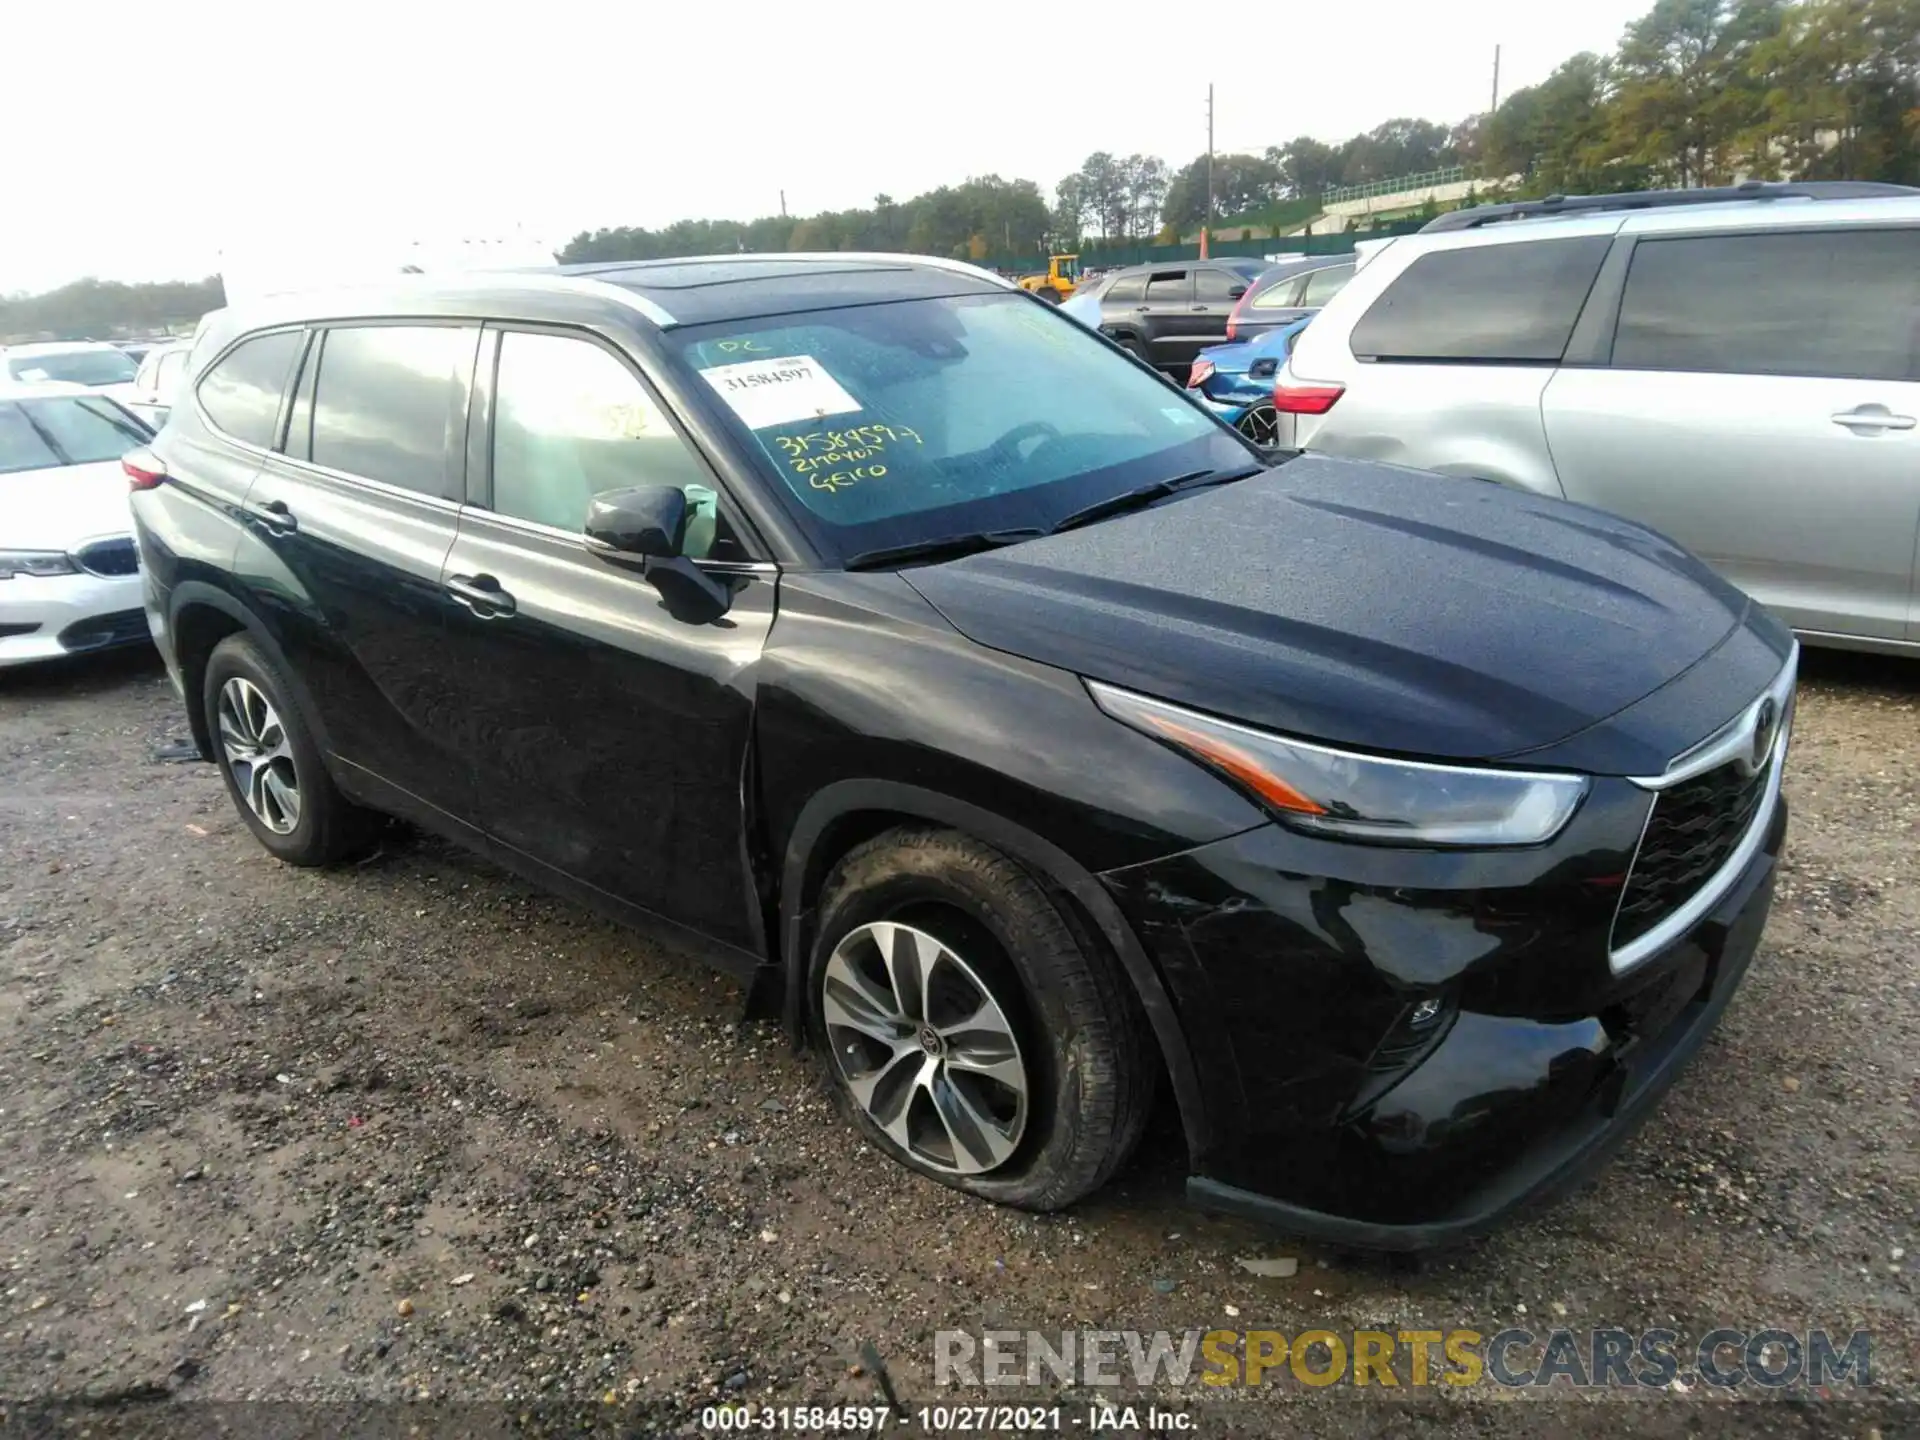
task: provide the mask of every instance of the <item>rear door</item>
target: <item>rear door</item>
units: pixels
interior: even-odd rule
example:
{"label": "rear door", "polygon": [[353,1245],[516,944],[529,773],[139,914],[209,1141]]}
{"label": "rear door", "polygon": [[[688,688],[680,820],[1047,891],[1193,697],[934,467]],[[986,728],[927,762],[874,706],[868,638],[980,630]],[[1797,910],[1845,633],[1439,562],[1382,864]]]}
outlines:
{"label": "rear door", "polygon": [[1914,560],[1920,517],[1920,227],[1640,236],[1632,245],[1610,351],[1599,365],[1564,369],[1549,386],[1542,406],[1554,460],[1568,496],[1639,519],[1680,541],[1800,630],[1897,640],[1914,634]]}
{"label": "rear door", "polygon": [[1169,267],[1149,272],[1141,308],[1152,364],[1170,370],[1186,367],[1200,349],[1196,336],[1202,328],[1194,312],[1194,279],[1192,270],[1185,267]]}
{"label": "rear door", "polygon": [[[460,683],[458,739],[474,778],[482,822],[494,841],[568,881],[744,949],[757,943],[743,828],[743,792],[753,710],[752,672],[773,621],[775,569],[746,547],[720,483],[625,354],[604,339],[570,329],[510,326],[488,332],[472,445],[483,467],[447,566],[446,587],[456,600],[444,662]],[[734,593],[724,616],[682,618],[640,572],[589,554],[581,536],[589,501],[595,493],[646,484],[681,485],[699,504],[687,554]]]}
{"label": "rear door", "polygon": [[1252,283],[1249,277],[1221,267],[1201,266],[1194,271],[1194,291],[1191,313],[1193,317],[1192,334],[1194,345],[1193,355],[1212,346],[1227,343],[1227,323],[1240,299]]}
{"label": "rear door", "polygon": [[246,531],[235,569],[270,622],[313,699],[332,756],[345,767],[348,785],[384,806],[444,830],[472,811],[466,725],[446,662],[447,601],[441,587],[442,569],[458,527],[470,382],[480,332],[477,322],[410,320],[373,324],[345,324],[313,331],[279,451],[265,463],[246,501]]}

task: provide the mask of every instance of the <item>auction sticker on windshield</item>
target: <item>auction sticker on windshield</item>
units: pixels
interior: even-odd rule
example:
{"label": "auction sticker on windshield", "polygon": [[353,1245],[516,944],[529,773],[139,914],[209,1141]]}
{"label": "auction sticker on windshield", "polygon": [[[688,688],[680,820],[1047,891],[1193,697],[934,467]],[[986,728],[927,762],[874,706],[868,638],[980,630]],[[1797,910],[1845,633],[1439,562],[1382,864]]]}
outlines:
{"label": "auction sticker on windshield", "polygon": [[861,410],[861,405],[809,355],[799,355],[737,363],[703,369],[699,372],[748,427],[755,429]]}

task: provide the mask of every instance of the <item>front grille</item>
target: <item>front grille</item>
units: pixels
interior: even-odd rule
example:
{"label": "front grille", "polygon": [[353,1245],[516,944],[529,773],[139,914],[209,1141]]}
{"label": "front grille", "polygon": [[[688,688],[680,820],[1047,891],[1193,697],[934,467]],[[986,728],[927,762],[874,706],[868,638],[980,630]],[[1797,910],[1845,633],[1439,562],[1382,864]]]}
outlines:
{"label": "front grille", "polygon": [[83,570],[100,577],[120,577],[138,573],[138,561],[135,543],[129,536],[96,541],[81,547],[73,552],[73,559]]}
{"label": "front grille", "polygon": [[136,608],[92,617],[72,624],[59,632],[58,640],[68,651],[80,651],[136,642],[150,637],[145,610]]}
{"label": "front grille", "polygon": [[1728,763],[1658,792],[1616,916],[1612,942],[1616,950],[1645,935],[1692,898],[1727,862],[1753,823],[1767,791],[1772,765],[1748,774],[1738,763]]}

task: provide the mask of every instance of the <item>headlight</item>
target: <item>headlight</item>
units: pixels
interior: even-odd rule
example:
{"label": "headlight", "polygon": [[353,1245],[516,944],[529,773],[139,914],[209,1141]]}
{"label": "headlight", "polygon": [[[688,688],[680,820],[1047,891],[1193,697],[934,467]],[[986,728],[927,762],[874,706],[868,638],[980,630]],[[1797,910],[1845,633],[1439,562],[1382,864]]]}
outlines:
{"label": "headlight", "polygon": [[1226,722],[1096,682],[1088,682],[1095,701],[1108,715],[1185,753],[1244,790],[1292,828],[1332,838],[1424,847],[1522,846],[1544,843],[1562,829],[1590,788],[1582,776],[1449,766],[1358,754],[1286,738]]}
{"label": "headlight", "polygon": [[0,581],[20,576],[55,576],[77,573],[77,568],[66,554],[58,552],[0,550]]}

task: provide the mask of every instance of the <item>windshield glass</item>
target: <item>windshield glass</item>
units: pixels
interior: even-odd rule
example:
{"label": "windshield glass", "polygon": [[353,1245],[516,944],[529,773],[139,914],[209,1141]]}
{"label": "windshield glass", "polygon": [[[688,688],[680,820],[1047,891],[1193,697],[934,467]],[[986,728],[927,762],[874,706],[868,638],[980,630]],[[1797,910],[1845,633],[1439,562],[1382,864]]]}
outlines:
{"label": "windshield glass", "polygon": [[152,434],[131,415],[110,401],[100,397],[79,396],[0,401],[0,474],[114,460],[150,439]]}
{"label": "windshield glass", "polygon": [[9,357],[6,363],[12,380],[29,383],[58,382],[94,386],[124,383],[133,380],[137,370],[136,362],[125,353],[116,349],[34,353]]}
{"label": "windshield glass", "polygon": [[966,532],[1045,528],[1090,503],[1136,486],[1206,469],[1244,466],[1259,455],[1177,389],[1125,358],[1081,326],[1027,297],[1009,294],[899,301],[669,331],[665,337],[731,426],[745,436],[777,493],[822,550],[839,557]]}

